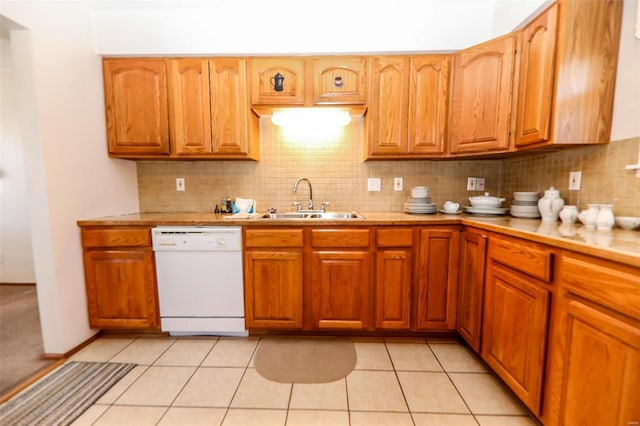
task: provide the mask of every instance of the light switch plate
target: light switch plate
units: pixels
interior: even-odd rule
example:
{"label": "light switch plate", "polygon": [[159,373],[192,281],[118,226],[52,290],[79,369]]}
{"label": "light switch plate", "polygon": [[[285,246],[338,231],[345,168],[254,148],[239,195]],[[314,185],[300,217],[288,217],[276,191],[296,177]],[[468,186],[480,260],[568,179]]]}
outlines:
{"label": "light switch plate", "polygon": [[477,180],[475,177],[468,177],[467,184],[467,189],[468,191],[472,191],[476,190],[476,186]]}
{"label": "light switch plate", "polygon": [[368,184],[368,191],[372,192],[373,191],[381,191],[381,179],[379,178],[368,178],[367,182]]}
{"label": "light switch plate", "polygon": [[401,177],[395,177],[394,180],[394,191],[402,191],[403,189],[403,178]]}
{"label": "light switch plate", "polygon": [[484,191],[485,187],[485,178],[478,177],[477,179],[476,177],[476,190],[479,191]]}
{"label": "light switch plate", "polygon": [[580,190],[581,186],[581,171],[573,171],[575,172],[570,172],[569,181],[569,190]]}
{"label": "light switch plate", "polygon": [[176,191],[185,191],[185,179],[183,178],[176,178]]}

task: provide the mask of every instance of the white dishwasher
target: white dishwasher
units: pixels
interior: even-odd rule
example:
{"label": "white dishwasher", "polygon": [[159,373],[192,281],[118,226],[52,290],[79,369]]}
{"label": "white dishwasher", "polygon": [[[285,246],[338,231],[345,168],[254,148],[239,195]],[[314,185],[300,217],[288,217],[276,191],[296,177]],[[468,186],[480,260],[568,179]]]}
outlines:
{"label": "white dishwasher", "polygon": [[207,226],[189,226],[185,227],[165,226],[152,228],[152,240],[156,263],[158,291],[162,331],[168,332],[172,335],[222,335],[247,336],[249,332],[245,329],[242,257],[242,236],[240,227],[228,226],[217,227]]}

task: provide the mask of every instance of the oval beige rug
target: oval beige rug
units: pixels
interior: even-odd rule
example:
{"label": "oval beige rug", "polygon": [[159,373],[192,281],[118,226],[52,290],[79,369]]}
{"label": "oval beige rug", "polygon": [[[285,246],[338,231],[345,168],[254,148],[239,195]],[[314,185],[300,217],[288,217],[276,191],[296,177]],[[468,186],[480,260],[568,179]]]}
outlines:
{"label": "oval beige rug", "polygon": [[348,339],[306,338],[281,338],[263,337],[259,343],[254,360],[254,364],[258,373],[269,380],[284,383],[326,383],[335,381],[343,378],[352,371],[356,364],[356,354],[355,347],[352,341]]}

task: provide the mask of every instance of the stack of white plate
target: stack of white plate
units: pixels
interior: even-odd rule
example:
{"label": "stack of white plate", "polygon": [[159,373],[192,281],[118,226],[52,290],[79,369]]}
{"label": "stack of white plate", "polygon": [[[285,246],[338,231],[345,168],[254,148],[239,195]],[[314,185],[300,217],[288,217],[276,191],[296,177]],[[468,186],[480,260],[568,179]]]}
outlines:
{"label": "stack of white plate", "polygon": [[539,210],[537,205],[540,195],[538,192],[514,192],[510,210],[510,214],[515,217],[528,218],[539,218],[540,216]]}
{"label": "stack of white plate", "polygon": [[408,197],[404,203],[404,212],[414,214],[433,214],[437,212],[437,203],[431,203],[431,197],[419,198]]}

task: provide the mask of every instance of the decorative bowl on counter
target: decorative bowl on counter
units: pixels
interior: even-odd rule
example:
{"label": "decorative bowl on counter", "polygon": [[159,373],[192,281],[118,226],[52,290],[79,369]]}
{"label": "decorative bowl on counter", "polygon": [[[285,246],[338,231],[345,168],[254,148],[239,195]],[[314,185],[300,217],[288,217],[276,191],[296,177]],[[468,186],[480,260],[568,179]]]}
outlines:
{"label": "decorative bowl on counter", "polygon": [[469,200],[472,206],[472,207],[491,208],[500,208],[505,200],[505,198],[501,198],[493,196],[490,196],[490,192],[485,192],[483,196],[479,196],[469,197]]}
{"label": "decorative bowl on counter", "polygon": [[615,224],[619,227],[626,230],[634,230],[640,228],[640,217],[617,216],[615,219]]}

